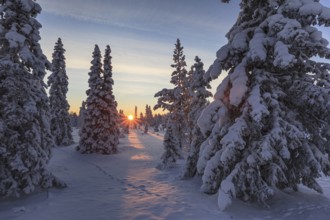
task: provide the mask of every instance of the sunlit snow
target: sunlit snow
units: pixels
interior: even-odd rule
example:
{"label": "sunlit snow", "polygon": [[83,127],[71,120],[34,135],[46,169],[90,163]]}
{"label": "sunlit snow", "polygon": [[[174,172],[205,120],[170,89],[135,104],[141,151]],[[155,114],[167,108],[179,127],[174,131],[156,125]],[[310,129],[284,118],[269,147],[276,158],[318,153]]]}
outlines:
{"label": "sunlit snow", "polygon": [[[232,205],[224,211],[220,211],[217,205],[218,195],[205,195],[198,190],[201,184],[199,178],[188,180],[181,180],[179,173],[184,164],[182,159],[175,168],[167,170],[159,170],[155,168],[159,162],[159,156],[163,153],[162,135],[153,133],[145,134],[138,130],[130,130],[128,137],[122,138],[119,147],[119,153],[115,155],[81,155],[74,150],[75,144],[68,147],[56,148],[50,166],[53,173],[64,180],[68,184],[68,188],[59,190],[40,191],[28,196],[17,199],[0,199],[0,220],[7,220],[11,219],[20,220],[90,220],[94,219],[103,220],[154,220],[167,219],[171,220],[184,219],[196,220],[205,219],[211,220],[244,219],[288,219],[292,220],[309,219],[327,219],[330,214],[330,178],[321,178],[317,181],[324,188],[324,195],[320,195],[311,190],[301,187],[299,192],[288,191],[284,192],[275,192],[275,196],[268,203],[269,207],[256,204],[249,204],[234,199]],[[229,191],[232,187],[223,183],[221,186],[224,191]],[[74,130],[75,141],[78,141],[77,130]]]}

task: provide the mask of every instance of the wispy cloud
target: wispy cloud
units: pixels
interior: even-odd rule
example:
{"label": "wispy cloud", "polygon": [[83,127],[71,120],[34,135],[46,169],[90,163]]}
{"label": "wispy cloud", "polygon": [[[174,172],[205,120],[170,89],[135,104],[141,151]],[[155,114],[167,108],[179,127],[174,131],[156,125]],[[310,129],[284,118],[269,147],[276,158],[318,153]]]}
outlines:
{"label": "wispy cloud", "polygon": [[[68,16],[79,20],[96,22],[140,31],[155,32],[169,35],[174,32],[165,31],[172,29],[175,33],[175,29],[185,32],[190,32],[192,27],[197,30],[195,34],[203,36],[202,32],[210,30],[227,30],[230,25],[226,16],[230,14],[233,9],[238,8],[231,5],[222,4],[218,1],[212,0],[198,1],[200,0],[185,1],[169,0],[165,1],[149,0],[86,0],[39,0],[45,12],[51,13],[63,16]],[[215,4],[219,9],[219,13],[217,17],[208,14],[208,10],[212,10]]]}
{"label": "wispy cloud", "polygon": [[156,101],[153,97],[154,93],[162,89],[171,87],[170,80],[173,50],[176,38],[180,38],[184,48],[188,69],[194,63],[193,59],[197,54],[203,60],[206,70],[213,61],[216,52],[221,45],[221,41],[225,40],[224,35],[235,20],[233,9],[233,5],[222,4],[217,0],[207,0],[203,1],[197,0],[182,1],[178,0],[55,0],[38,0],[44,11],[40,17],[43,26],[41,30],[43,51],[50,59],[57,36],[62,38],[66,52],[67,70],[70,82],[69,87],[68,99],[74,110],[78,109],[80,104],[86,97],[85,92],[88,87],[88,75],[94,44],[98,44],[102,50],[108,43],[112,47],[112,60],[115,84],[114,91],[120,108],[135,104],[140,105],[151,104]]}

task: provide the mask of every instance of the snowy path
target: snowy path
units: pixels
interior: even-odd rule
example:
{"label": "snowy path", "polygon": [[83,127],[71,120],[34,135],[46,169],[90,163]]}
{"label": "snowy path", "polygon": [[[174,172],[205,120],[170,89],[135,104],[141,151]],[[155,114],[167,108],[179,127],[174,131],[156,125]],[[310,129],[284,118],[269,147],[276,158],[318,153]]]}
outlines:
{"label": "snowy path", "polygon": [[[119,154],[113,155],[82,155],[75,152],[74,145],[66,148],[56,148],[50,165],[52,172],[68,184],[68,188],[60,190],[52,189],[47,193],[42,192],[14,201],[3,201],[0,208],[0,219],[29,219],[68,220],[75,219],[79,220],[106,219],[175,219],[180,218],[201,219],[193,213],[184,211],[189,207],[187,197],[182,197],[180,186],[175,182],[183,182],[172,172],[161,171],[155,168],[159,162],[159,158],[163,150],[162,137],[155,134],[143,134],[139,131],[131,130],[127,138],[121,139],[120,150]],[[197,189],[188,190],[186,192],[192,191]]]}
{"label": "snowy path", "polygon": [[48,192],[41,192],[16,200],[0,200],[0,220],[10,219],[31,220],[120,220],[181,219],[195,220],[200,219],[222,220],[231,219],[253,219],[257,220],[266,219],[327,219],[330,214],[330,178],[323,178],[319,181],[325,190],[325,195],[319,195],[309,190],[302,188],[302,192],[279,193],[269,202],[270,208],[261,207],[257,204],[246,204],[237,200],[226,212],[218,211],[216,203],[217,195],[210,196],[199,193],[200,182],[199,178],[189,181],[180,180],[179,176],[180,162],[178,167],[170,170],[163,171],[155,168],[159,162],[159,157],[163,151],[162,136],[154,134],[143,134],[139,131],[131,130],[129,136],[120,140],[120,152],[115,155],[82,155],[74,151],[74,145],[66,148],[56,148],[50,165],[52,172],[57,176],[61,178],[68,184],[68,188],[60,190],[52,189]]}

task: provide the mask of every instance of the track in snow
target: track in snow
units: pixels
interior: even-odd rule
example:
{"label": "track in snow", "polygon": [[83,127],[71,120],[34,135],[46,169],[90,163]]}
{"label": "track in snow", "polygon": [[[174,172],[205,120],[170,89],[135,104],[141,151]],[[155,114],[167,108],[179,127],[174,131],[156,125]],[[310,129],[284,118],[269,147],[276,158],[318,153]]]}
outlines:
{"label": "track in snow", "polygon": [[[92,219],[105,220],[119,220],[124,219],[131,220],[191,219],[189,220],[206,219],[210,220],[235,219],[239,220],[246,219],[286,219],[290,220],[305,219],[327,219],[330,214],[330,178],[323,178],[319,180],[325,191],[325,195],[319,195],[309,190],[302,188],[302,192],[295,193],[291,192],[277,194],[269,203],[271,208],[267,209],[257,204],[247,204],[236,200],[226,212],[220,212],[216,206],[217,195],[205,195],[199,192],[200,178],[184,181],[180,179],[179,171],[184,161],[180,161],[176,168],[167,170],[160,170],[156,169],[163,151],[162,136],[154,134],[144,134],[140,131],[130,129],[130,133],[126,138],[120,139],[119,153],[114,155],[97,155],[93,154],[85,155],[80,154],[74,150],[75,145],[63,148],[55,148],[53,157],[50,164],[50,168],[55,175],[61,178],[68,184],[68,188],[60,190],[51,189],[47,192],[40,192],[18,199],[0,200],[0,219],[33,220],[45,219],[52,220],[88,220]],[[75,140],[78,141],[77,130],[75,130]]]}

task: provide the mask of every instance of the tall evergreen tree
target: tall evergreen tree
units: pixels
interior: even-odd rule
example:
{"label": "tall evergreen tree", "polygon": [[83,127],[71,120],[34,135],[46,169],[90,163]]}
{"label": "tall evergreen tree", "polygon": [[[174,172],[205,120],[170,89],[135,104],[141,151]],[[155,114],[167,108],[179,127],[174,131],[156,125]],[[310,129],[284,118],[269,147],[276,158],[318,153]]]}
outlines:
{"label": "tall evergreen tree", "polygon": [[100,124],[103,123],[100,119],[101,113],[99,108],[102,104],[99,96],[102,90],[103,79],[101,77],[103,73],[101,58],[101,53],[97,44],[95,46],[93,54],[93,59],[91,62],[91,66],[89,74],[89,88],[86,92],[87,96],[86,104],[86,108],[84,121],[79,133],[80,137],[79,145],[77,146],[77,150],[81,153],[109,153],[109,149],[99,149],[98,145],[99,137],[100,130],[99,129]]}
{"label": "tall evergreen tree", "polygon": [[50,64],[41,49],[39,42],[40,38],[39,31],[41,25],[36,19],[37,15],[41,12],[41,8],[38,4],[31,0],[3,0],[0,4],[0,115],[0,196],[18,196],[23,193],[27,194],[32,192],[39,188],[46,188],[54,186],[65,186],[65,184],[56,179],[46,168],[51,156],[51,148],[54,144],[49,124],[50,116],[49,101],[45,89],[46,86],[43,80],[46,73],[45,69],[50,68]]}
{"label": "tall evergreen tree", "polygon": [[137,106],[135,106],[134,117],[135,123],[134,124],[134,128],[137,129],[137,123],[138,125],[137,121],[138,117],[138,113]]}
{"label": "tall evergreen tree", "polygon": [[68,77],[66,73],[65,57],[64,55],[65,51],[61,38],[59,38],[55,45],[53,54],[52,55],[53,58],[52,63],[52,73],[48,79],[48,86],[50,86],[49,94],[50,106],[52,115],[51,124],[51,130],[55,140],[55,144],[59,146],[65,146],[69,145],[73,143],[72,130],[70,123],[69,109],[70,107],[67,101],[66,96],[68,89]]}
{"label": "tall evergreen tree", "polygon": [[204,78],[205,72],[203,68],[204,64],[202,63],[200,58],[196,56],[195,59],[195,63],[192,67],[192,72],[191,77],[192,81],[189,87],[190,93],[192,97],[190,101],[189,106],[190,111],[188,115],[188,123],[192,129],[191,134],[190,152],[186,162],[185,171],[184,169],[183,177],[192,177],[196,174],[197,168],[197,162],[199,155],[200,146],[205,139],[197,124],[197,121],[201,114],[202,110],[206,107],[208,103],[207,98],[211,97],[212,93],[207,90],[211,88],[208,82]]}
{"label": "tall evergreen tree", "polygon": [[101,106],[99,106],[101,112],[100,119],[99,137],[98,144],[98,148],[103,149],[107,149],[105,153],[110,153],[112,154],[118,152],[117,146],[119,142],[119,136],[120,132],[119,127],[119,114],[117,110],[117,104],[115,100],[115,97],[113,93],[113,86],[114,82],[112,78],[111,52],[110,46],[107,44],[104,57],[104,75],[103,79],[102,90],[100,94],[101,102]]}
{"label": "tall evergreen tree", "polygon": [[117,111],[117,104],[114,96],[112,87],[114,83],[112,78],[112,74],[111,55],[110,57],[111,50],[109,46],[106,47],[104,59],[104,70],[102,69],[101,54],[99,48],[96,44],[93,55],[92,65],[89,74],[89,88],[86,93],[88,97],[86,101],[86,109],[84,115],[84,122],[80,132],[80,141],[77,150],[82,153],[91,153],[112,154],[117,152],[117,146],[119,142],[119,115]]}
{"label": "tall evergreen tree", "polygon": [[217,58],[207,74],[207,78],[217,78],[222,71],[230,72],[219,86],[212,102],[203,112],[198,122],[201,130],[208,138],[202,145],[197,167],[199,173],[203,175],[203,181],[202,190],[207,193],[218,193],[218,205],[222,209],[229,205],[234,197],[249,201],[257,200],[263,202],[274,194],[275,189],[283,189],[289,187],[295,190],[300,183],[319,192],[323,191],[315,179],[322,174],[329,175],[329,159],[330,147],[326,143],[326,139],[322,138],[320,129],[329,125],[330,85],[329,64],[315,61],[314,57],[330,58],[330,52],[327,41],[322,37],[322,33],[317,29],[317,25],[330,26],[330,9],[326,8],[315,0],[294,1],[290,0],[280,1],[276,0],[266,1],[259,0],[249,1],[243,0],[240,5],[241,11],[237,21],[227,35],[228,41],[217,53]]}
{"label": "tall evergreen tree", "polygon": [[175,69],[172,74],[171,81],[175,88],[171,89],[164,89],[155,94],[155,97],[158,97],[158,103],[154,106],[154,110],[161,108],[168,110],[172,118],[173,123],[168,123],[171,127],[174,136],[177,140],[178,146],[181,150],[186,141],[185,138],[186,127],[187,127],[186,123],[188,118],[186,110],[187,102],[189,102],[189,93],[187,83],[188,79],[188,75],[186,67],[185,57],[183,53],[183,47],[182,47],[179,39],[178,38],[175,47],[173,57],[174,64],[170,66]]}
{"label": "tall evergreen tree", "polygon": [[144,125],[144,133],[148,133],[149,128],[150,124],[151,116],[150,117],[149,107],[147,104],[145,110]]}
{"label": "tall evergreen tree", "polygon": [[186,139],[185,137],[187,151],[189,146],[190,147],[192,140],[193,136],[192,135],[194,127],[194,121],[189,115],[191,110],[194,109],[193,102],[192,104],[192,99],[194,95],[194,91],[192,89],[193,79],[194,65],[192,65],[190,69],[190,71],[188,71],[185,84],[186,89],[185,92],[188,95],[184,95],[187,97],[185,100],[183,108],[186,122],[185,123],[185,132],[184,130],[185,135]]}

